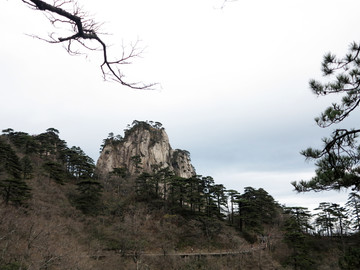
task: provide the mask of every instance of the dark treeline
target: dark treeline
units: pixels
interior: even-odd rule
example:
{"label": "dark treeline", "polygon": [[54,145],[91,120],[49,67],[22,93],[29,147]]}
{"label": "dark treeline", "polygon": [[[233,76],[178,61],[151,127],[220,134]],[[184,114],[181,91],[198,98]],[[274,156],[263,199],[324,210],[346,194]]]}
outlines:
{"label": "dark treeline", "polygon": [[[354,192],[350,193],[348,201],[345,206],[327,202],[321,203],[317,209],[319,213],[312,215],[308,209],[301,207],[283,208],[263,188],[246,187],[242,193],[232,189],[227,189],[221,184],[217,184],[211,176],[195,175],[189,178],[184,178],[177,176],[167,168],[162,168],[161,164],[153,167],[153,173],[143,173],[136,176],[132,186],[124,194],[134,193],[137,200],[149,202],[162,208],[171,213],[194,214],[228,221],[228,223],[242,231],[261,234],[263,230],[263,224],[270,224],[276,222],[278,215],[282,212],[294,218],[301,229],[305,233],[330,237],[348,235],[359,231],[360,223],[360,196]],[[38,135],[30,135],[24,132],[17,132],[12,129],[4,129],[0,139],[0,180],[1,196],[6,204],[22,205],[31,195],[31,191],[25,180],[32,177],[36,167],[40,168],[41,173],[59,184],[63,184],[67,181],[75,181],[78,188],[79,193],[86,197],[79,200],[79,207],[85,211],[94,211],[98,208],[93,206],[86,206],[86,200],[94,205],[95,201],[100,201],[102,186],[96,176],[94,161],[84,153],[80,147],[68,147],[65,141],[59,139],[59,131],[53,128],[49,128],[45,132]],[[115,182],[134,177],[128,174],[126,168],[115,168],[110,176]],[[151,128],[161,129],[161,123],[145,123]],[[116,140],[111,133],[105,141]],[[141,162],[137,167],[141,170]],[[22,155],[16,155],[17,151]]]}
{"label": "dark treeline", "polygon": [[[272,224],[276,222],[282,210],[279,204],[263,188],[257,189],[250,187],[246,187],[242,195],[236,190],[228,190],[221,184],[216,184],[214,180],[211,176],[207,176],[195,175],[189,178],[184,178],[177,176],[167,168],[162,168],[159,166],[155,166],[152,173],[141,173],[135,178],[133,190],[136,201],[146,202],[171,214],[180,214],[187,216],[227,221],[229,225],[236,227],[239,231],[248,234],[252,236],[251,241],[256,241],[256,235],[263,234],[264,224]],[[126,172],[126,168],[115,168],[108,181],[113,183],[124,181],[130,176]],[[110,189],[116,189],[113,185]],[[141,168],[141,164],[139,164],[139,169]]]}
{"label": "dark treeline", "polygon": [[26,180],[32,178],[37,174],[52,180],[59,184],[63,185],[68,182],[76,183],[77,191],[70,198],[77,207],[86,213],[95,212],[100,197],[102,185],[98,182],[94,173],[95,169],[94,161],[84,153],[80,147],[73,147],[69,148],[65,142],[59,138],[59,130],[52,128],[48,128],[45,132],[38,135],[29,135],[28,133],[15,131],[10,128],[2,131],[3,133],[0,137],[0,193],[5,204],[11,204],[17,206],[26,205],[26,200],[31,197],[31,190]]}
{"label": "dark treeline", "polygon": [[[154,166],[151,173],[141,173],[141,160],[136,156],[132,157],[138,168],[137,175],[130,175],[127,168],[113,168],[112,172],[100,179],[96,174],[94,161],[84,153],[80,147],[68,147],[65,141],[59,139],[59,131],[51,127],[39,135],[31,135],[9,129],[3,130],[0,139],[0,203],[6,207],[26,207],[33,194],[30,183],[33,178],[52,181],[59,186],[68,186],[66,195],[71,205],[78,209],[86,216],[109,218],[116,220],[131,216],[134,209],[146,209],[155,213],[161,213],[161,220],[177,220],[177,216],[183,220],[194,221],[207,239],[214,239],[222,229],[224,224],[236,229],[239,235],[251,243],[263,244],[270,243],[272,228],[279,228],[284,242],[289,248],[288,255],[282,264],[291,266],[295,269],[315,269],[320,259],[315,257],[321,241],[330,241],[336,244],[340,243],[341,253],[339,264],[341,269],[357,269],[360,250],[355,244],[359,242],[351,237],[359,232],[360,224],[360,196],[355,192],[350,193],[348,201],[344,206],[328,202],[321,202],[314,215],[305,207],[285,207],[276,202],[273,197],[261,188],[245,187],[242,193],[219,184],[210,176],[195,175],[189,178],[179,177],[161,164]],[[142,249],[136,244],[127,244],[131,237],[120,240],[107,235],[106,242],[110,249],[120,250]],[[110,135],[104,142],[109,143],[123,140]],[[157,123],[148,126],[157,130],[162,127]]]}

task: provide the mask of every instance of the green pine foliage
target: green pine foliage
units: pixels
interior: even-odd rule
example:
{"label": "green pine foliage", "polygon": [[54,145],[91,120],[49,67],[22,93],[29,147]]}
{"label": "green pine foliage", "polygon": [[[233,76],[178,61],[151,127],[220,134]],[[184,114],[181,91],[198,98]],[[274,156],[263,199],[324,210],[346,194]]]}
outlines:
{"label": "green pine foliage", "polygon": [[298,223],[297,217],[291,214],[290,214],[284,224],[284,242],[287,244],[291,251],[290,255],[286,259],[284,263],[286,265],[293,267],[293,269],[307,270],[308,269],[317,269],[314,259],[314,254],[311,253],[308,237],[302,230],[302,225]]}
{"label": "green pine foliage", "polygon": [[350,192],[352,193],[349,193],[348,200],[346,204],[346,208],[347,207],[350,220],[352,229],[356,231],[359,231],[360,229],[360,195],[354,192]]}
{"label": "green pine foliage", "polygon": [[262,234],[265,224],[271,224],[276,218],[278,214],[280,208],[271,195],[269,195],[263,188],[256,189],[252,187],[246,187],[243,194],[238,196],[236,201],[238,204],[238,211],[239,227],[240,231],[255,232],[253,233]]}
{"label": "green pine foliage", "polygon": [[[338,128],[333,131],[329,138],[323,138],[323,149],[318,149],[308,148],[300,153],[308,160],[314,160],[317,168],[315,177],[308,181],[291,182],[298,192],[329,190],[338,190],[344,188],[351,188],[355,191],[360,191],[360,146],[357,139],[360,133],[360,129],[348,128]],[[338,95],[342,96],[341,101],[333,104],[326,109],[319,117],[315,118],[316,123],[323,128],[340,123],[350,115],[360,104],[360,44],[353,42],[349,48],[348,54],[344,58],[339,58],[330,53],[325,55],[322,64],[322,69],[324,76],[329,77],[329,81],[324,83],[314,80],[310,80],[310,87],[316,96]]]}
{"label": "green pine foliage", "polygon": [[[97,205],[101,188],[100,183],[96,181],[94,173],[95,169],[94,161],[84,153],[80,147],[75,147],[68,148],[65,141],[60,139],[58,130],[54,128],[47,129],[46,132],[32,136],[24,132],[17,132],[10,128],[3,130],[3,134],[0,138],[0,192],[2,199],[7,205],[12,204],[17,206],[24,205],[27,199],[31,198],[31,190],[25,180],[31,179],[35,171],[39,174],[49,179],[53,180],[58,184],[62,185],[76,181],[79,181],[77,191],[76,206],[85,213],[93,213],[97,211]],[[93,210],[88,204],[94,203]],[[19,160],[18,153],[23,157]],[[93,195],[93,199],[89,197]]]}
{"label": "green pine foliage", "polygon": [[13,150],[10,145],[5,142],[0,138],[0,192],[3,202],[7,205],[12,204],[16,206],[24,205],[27,199],[31,197],[30,193],[30,189],[25,181],[23,180],[22,175],[23,175],[20,161],[16,154]]}
{"label": "green pine foliage", "polygon": [[77,185],[77,193],[74,199],[74,205],[85,214],[90,215],[96,215],[101,209],[101,199],[102,185],[98,181],[91,179],[84,179],[75,184]]}
{"label": "green pine foliage", "polygon": [[3,179],[0,183],[0,193],[2,197],[2,198],[6,205],[11,204],[18,206],[24,205],[27,199],[31,198],[30,192],[31,190],[26,183],[26,182],[21,179],[17,179],[14,178],[10,179]]}
{"label": "green pine foliage", "polygon": [[20,178],[21,176],[21,166],[19,160],[19,159],[14,151],[9,144],[0,139],[0,172],[2,171],[5,175],[9,175],[15,178]]}
{"label": "green pine foliage", "polygon": [[295,206],[297,207],[284,207],[284,213],[291,216],[293,218],[294,218],[298,226],[303,233],[309,233],[314,229],[312,225],[311,226],[311,221],[312,215],[308,209],[309,208]]}
{"label": "green pine foliage", "polygon": [[45,175],[59,184],[64,184],[64,182],[66,179],[66,173],[64,168],[61,163],[51,161],[47,161],[42,165]]}
{"label": "green pine foliage", "polygon": [[20,159],[20,162],[22,171],[22,175],[23,179],[31,179],[33,177],[34,167],[30,157],[27,155]]}
{"label": "green pine foliage", "polygon": [[169,214],[180,214],[185,217],[193,217],[202,222],[204,231],[208,233],[212,230],[208,229],[214,225],[211,222],[228,220],[229,224],[238,229],[248,238],[250,242],[257,242],[257,235],[264,233],[264,227],[273,224],[279,215],[281,208],[269,194],[263,189],[256,189],[251,187],[247,187],[242,195],[235,190],[227,191],[222,184],[216,184],[213,178],[209,176],[206,177],[198,175],[188,178],[184,178],[176,176],[167,169],[156,169],[153,174],[143,173],[138,176],[135,181],[135,193],[137,201],[142,202],[146,202],[159,209],[163,209]]}

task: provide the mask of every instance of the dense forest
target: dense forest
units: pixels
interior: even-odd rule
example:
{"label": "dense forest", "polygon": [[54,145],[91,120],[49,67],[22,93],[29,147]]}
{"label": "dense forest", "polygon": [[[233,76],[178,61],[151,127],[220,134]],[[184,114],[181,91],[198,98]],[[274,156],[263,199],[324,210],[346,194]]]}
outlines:
{"label": "dense forest", "polygon": [[[280,204],[262,188],[246,187],[242,192],[227,189],[224,185],[218,183],[210,176],[195,175],[189,178],[181,178],[168,169],[154,166],[152,173],[141,173],[141,162],[138,163],[139,173],[131,176],[126,168],[115,168],[108,175],[99,177],[93,160],[84,153],[80,147],[68,147],[66,142],[60,139],[58,130],[50,128],[37,136],[8,129],[2,131],[0,138],[0,270],[28,269],[360,269],[359,231],[360,221],[360,196],[354,192],[349,194],[348,202],[343,206],[329,202],[320,203],[315,215],[303,207],[287,207]],[[115,137],[111,133],[104,144],[123,140],[121,136]],[[128,127],[127,134],[133,128],[145,122],[138,122]],[[163,128],[156,122],[156,128]]]}

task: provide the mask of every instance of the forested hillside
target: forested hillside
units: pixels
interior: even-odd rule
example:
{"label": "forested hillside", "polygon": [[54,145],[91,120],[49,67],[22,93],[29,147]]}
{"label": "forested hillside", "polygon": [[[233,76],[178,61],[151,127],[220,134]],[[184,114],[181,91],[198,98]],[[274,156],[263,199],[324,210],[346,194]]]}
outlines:
{"label": "forested hillside", "polygon": [[[66,142],[60,139],[58,130],[51,128],[36,136],[10,129],[3,130],[0,139],[0,270],[29,269],[359,269],[359,240],[357,234],[359,227],[359,195],[351,193],[347,207],[329,203],[320,204],[317,216],[313,216],[305,207],[284,207],[262,188],[246,187],[242,192],[227,189],[210,176],[194,175],[188,178],[181,177],[168,168],[153,166],[153,172],[141,172],[141,162],[138,162],[139,172],[131,173],[124,167],[115,168],[106,175],[98,176],[94,161],[83,152],[80,147],[68,147]],[[108,143],[112,141],[108,138],[103,141]]]}

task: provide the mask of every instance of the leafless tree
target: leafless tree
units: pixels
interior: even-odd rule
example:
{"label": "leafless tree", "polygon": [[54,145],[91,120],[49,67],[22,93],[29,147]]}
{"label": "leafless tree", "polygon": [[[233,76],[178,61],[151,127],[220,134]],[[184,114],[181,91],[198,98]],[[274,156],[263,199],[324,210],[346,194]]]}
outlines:
{"label": "leafless tree", "polygon": [[[142,82],[129,82],[125,81],[124,76],[120,67],[127,64],[131,64],[132,60],[140,56],[144,49],[138,48],[138,41],[131,45],[129,51],[125,52],[126,47],[123,47],[123,51],[119,58],[114,59],[109,57],[107,44],[100,38],[101,33],[99,31],[101,24],[95,22],[78,4],[75,0],[55,0],[50,4],[41,0],[22,0],[22,2],[35,10],[42,11],[56,30],[60,27],[70,31],[70,33],[64,37],[60,37],[56,32],[51,33],[47,39],[33,36],[51,43],[63,43],[67,51],[70,55],[74,55],[81,54],[81,50],[76,49],[78,44],[82,49],[93,51],[102,51],[103,55],[103,61],[100,67],[104,78],[104,80],[117,82],[125,86],[135,89],[151,89],[155,87],[156,83],[147,84]],[[94,43],[97,46],[93,47]]]}

